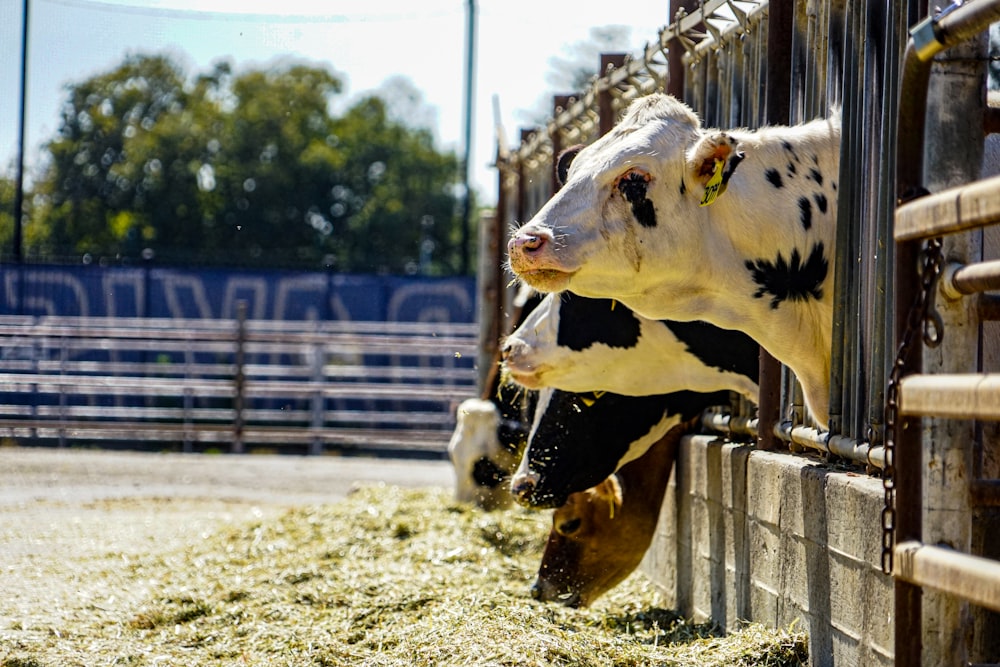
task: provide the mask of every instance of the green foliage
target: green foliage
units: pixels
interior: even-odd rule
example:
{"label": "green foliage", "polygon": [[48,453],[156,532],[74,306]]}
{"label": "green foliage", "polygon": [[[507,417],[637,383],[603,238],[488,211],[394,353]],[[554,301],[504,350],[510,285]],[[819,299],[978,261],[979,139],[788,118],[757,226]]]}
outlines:
{"label": "green foliage", "polygon": [[459,167],[456,155],[436,150],[431,133],[390,118],[384,100],[372,96],[358,101],[339,118],[331,114],[332,102],[342,89],[341,81],[325,68],[295,62],[237,73],[225,62],[192,80],[166,56],[131,55],[115,69],[69,87],[58,136],[45,145],[51,159],[37,186],[36,216],[47,234],[38,238],[48,253],[138,256],[148,247],[159,259],[235,264],[320,266],[331,261],[337,270],[354,271],[453,273],[457,264],[459,232],[454,187]]}

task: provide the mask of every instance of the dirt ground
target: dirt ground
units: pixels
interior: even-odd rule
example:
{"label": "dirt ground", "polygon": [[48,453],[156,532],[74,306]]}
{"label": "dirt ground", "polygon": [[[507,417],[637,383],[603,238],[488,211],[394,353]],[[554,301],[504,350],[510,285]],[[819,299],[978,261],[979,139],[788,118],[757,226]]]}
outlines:
{"label": "dirt ground", "polygon": [[[33,618],[37,625],[40,610],[55,622],[59,616],[59,594],[86,581],[89,568],[106,566],[108,559],[128,560],[153,550],[160,552],[185,547],[225,527],[274,516],[291,506],[330,503],[344,497],[354,484],[383,482],[399,486],[453,486],[453,471],[446,461],[325,457],[192,455],[135,453],[25,448],[0,448],[0,595],[6,612]],[[59,562],[59,578],[65,578],[66,560],[80,563],[71,581],[54,581],[53,568]]]}

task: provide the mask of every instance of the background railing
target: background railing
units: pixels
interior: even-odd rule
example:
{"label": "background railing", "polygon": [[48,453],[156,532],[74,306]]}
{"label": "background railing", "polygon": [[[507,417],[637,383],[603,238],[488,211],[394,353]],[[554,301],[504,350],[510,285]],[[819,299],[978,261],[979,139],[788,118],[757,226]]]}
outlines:
{"label": "background railing", "polygon": [[477,325],[404,322],[295,322],[246,320],[244,306],[236,320],[0,316],[0,436],[33,442],[125,444],[194,451],[217,448],[240,453],[252,449],[317,454],[329,451],[407,452],[427,456],[443,457],[453,427],[455,405],[476,392]]}

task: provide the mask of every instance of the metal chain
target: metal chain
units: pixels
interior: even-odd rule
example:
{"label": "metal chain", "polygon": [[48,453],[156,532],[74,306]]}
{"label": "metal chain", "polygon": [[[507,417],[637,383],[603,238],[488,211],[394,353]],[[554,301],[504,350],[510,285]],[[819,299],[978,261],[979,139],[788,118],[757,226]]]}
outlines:
{"label": "metal chain", "polygon": [[941,273],[943,265],[942,241],[939,237],[929,240],[920,254],[919,272],[921,287],[907,315],[906,325],[889,378],[886,393],[884,453],[885,464],[883,470],[884,505],[881,513],[882,533],[882,547],[881,560],[883,573],[891,575],[893,567],[893,552],[895,537],[895,443],[899,416],[898,393],[904,365],[918,330],[922,330],[922,339],[927,346],[936,347],[944,336],[940,316],[934,311],[933,302],[937,280]]}

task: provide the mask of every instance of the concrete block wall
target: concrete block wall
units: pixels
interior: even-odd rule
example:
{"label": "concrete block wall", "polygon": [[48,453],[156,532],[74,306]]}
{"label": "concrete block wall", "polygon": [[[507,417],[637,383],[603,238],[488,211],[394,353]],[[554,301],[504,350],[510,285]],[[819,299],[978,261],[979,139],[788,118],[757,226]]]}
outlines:
{"label": "concrete block wall", "polygon": [[751,620],[774,626],[786,626],[794,620],[809,633],[811,664],[818,666],[888,666],[893,664],[893,582],[880,572],[881,542],[880,517],[883,493],[880,479],[834,469],[815,456],[757,451],[703,435],[683,439],[653,542],[641,567],[664,590],[666,604],[697,621],[713,620],[724,628],[734,629],[741,620]]}

